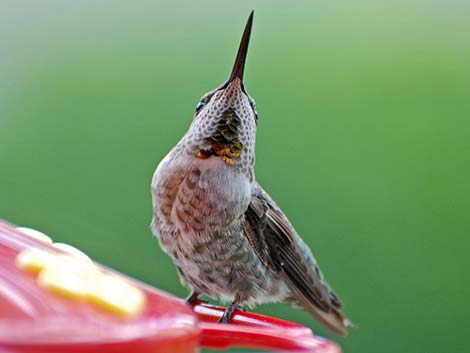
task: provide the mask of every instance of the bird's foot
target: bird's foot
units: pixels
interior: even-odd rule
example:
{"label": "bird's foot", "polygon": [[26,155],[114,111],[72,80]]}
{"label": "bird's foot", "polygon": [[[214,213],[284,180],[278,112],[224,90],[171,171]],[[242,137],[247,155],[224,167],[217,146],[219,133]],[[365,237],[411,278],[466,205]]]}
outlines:
{"label": "bird's foot", "polygon": [[201,294],[197,292],[192,292],[186,299],[186,303],[193,307],[194,306],[197,304],[206,303],[207,303],[207,301],[199,299],[198,296]]}
{"label": "bird's foot", "polygon": [[227,307],[225,311],[221,317],[217,322],[220,323],[229,324],[236,309],[237,310],[245,311],[244,308],[234,303],[231,304],[231,305]]}

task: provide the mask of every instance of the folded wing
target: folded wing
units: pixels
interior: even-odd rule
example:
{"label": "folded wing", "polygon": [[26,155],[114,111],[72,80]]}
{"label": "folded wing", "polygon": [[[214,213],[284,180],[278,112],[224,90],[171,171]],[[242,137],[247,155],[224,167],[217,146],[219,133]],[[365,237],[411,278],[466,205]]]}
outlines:
{"label": "folded wing", "polygon": [[254,251],[265,265],[275,272],[287,285],[296,301],[326,327],[338,335],[343,336],[347,335],[348,320],[340,311],[342,304],[325,281],[308,247],[300,238],[290,224],[287,218],[261,187],[257,185],[254,190],[250,204],[244,215],[243,226],[244,231]]}

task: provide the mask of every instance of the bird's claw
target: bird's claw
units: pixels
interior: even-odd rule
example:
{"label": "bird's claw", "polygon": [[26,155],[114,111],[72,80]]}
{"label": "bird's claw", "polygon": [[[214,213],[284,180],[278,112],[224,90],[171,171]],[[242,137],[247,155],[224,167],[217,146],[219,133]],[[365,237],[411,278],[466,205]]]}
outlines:
{"label": "bird's claw", "polygon": [[231,304],[231,305],[227,307],[223,314],[217,322],[218,323],[230,324],[235,310],[239,310],[244,311],[246,310],[242,307],[234,303]]}
{"label": "bird's claw", "polygon": [[207,304],[208,302],[204,300],[198,298],[198,296],[201,294],[197,293],[192,293],[185,299],[186,303],[193,307],[198,304]]}

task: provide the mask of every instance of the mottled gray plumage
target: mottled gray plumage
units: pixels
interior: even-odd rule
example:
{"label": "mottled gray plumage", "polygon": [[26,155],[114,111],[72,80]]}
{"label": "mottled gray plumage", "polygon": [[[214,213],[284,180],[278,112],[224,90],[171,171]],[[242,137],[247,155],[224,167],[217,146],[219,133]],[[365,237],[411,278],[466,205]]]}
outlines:
{"label": "mottled gray plumage", "polygon": [[344,336],[347,332],[348,320],[340,313],[341,304],[324,279],[308,247],[297,234],[286,217],[269,196],[257,183],[254,176],[255,142],[257,115],[254,101],[247,93],[243,84],[243,72],[253,17],[252,13],[246,27],[231,76],[225,84],[206,94],[198,105],[194,119],[187,133],[160,163],[152,179],[153,211],[152,230],[159,240],[163,250],[171,256],[177,268],[181,280],[193,290],[193,299],[200,293],[234,302],[223,319],[229,321],[234,305],[249,306],[269,302],[285,302],[305,308],[320,322],[337,334]]}

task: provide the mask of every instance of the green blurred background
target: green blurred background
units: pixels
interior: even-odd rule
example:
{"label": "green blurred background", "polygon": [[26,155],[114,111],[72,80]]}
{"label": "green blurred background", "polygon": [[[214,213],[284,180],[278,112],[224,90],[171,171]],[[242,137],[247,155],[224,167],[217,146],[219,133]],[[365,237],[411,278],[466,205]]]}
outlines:
{"label": "green blurred background", "polygon": [[345,303],[346,311],[357,325],[348,338],[337,340],[322,329],[307,314],[283,305],[261,306],[257,311],[310,325],[316,332],[339,341],[346,352],[468,352],[470,282],[469,278],[470,78],[470,4],[463,1],[359,1],[145,1],[133,2],[103,1],[1,1],[0,6],[0,216],[14,223],[40,229],[58,240],[76,245],[97,260],[179,296],[185,296],[170,259],[159,249],[149,230],[151,215],[150,181],[155,166],[185,132],[201,95],[227,79],[247,15],[253,7],[256,13],[245,76],[246,87],[257,103],[259,115],[256,170],[258,179],[282,207],[305,240],[313,249],[328,279]]}

